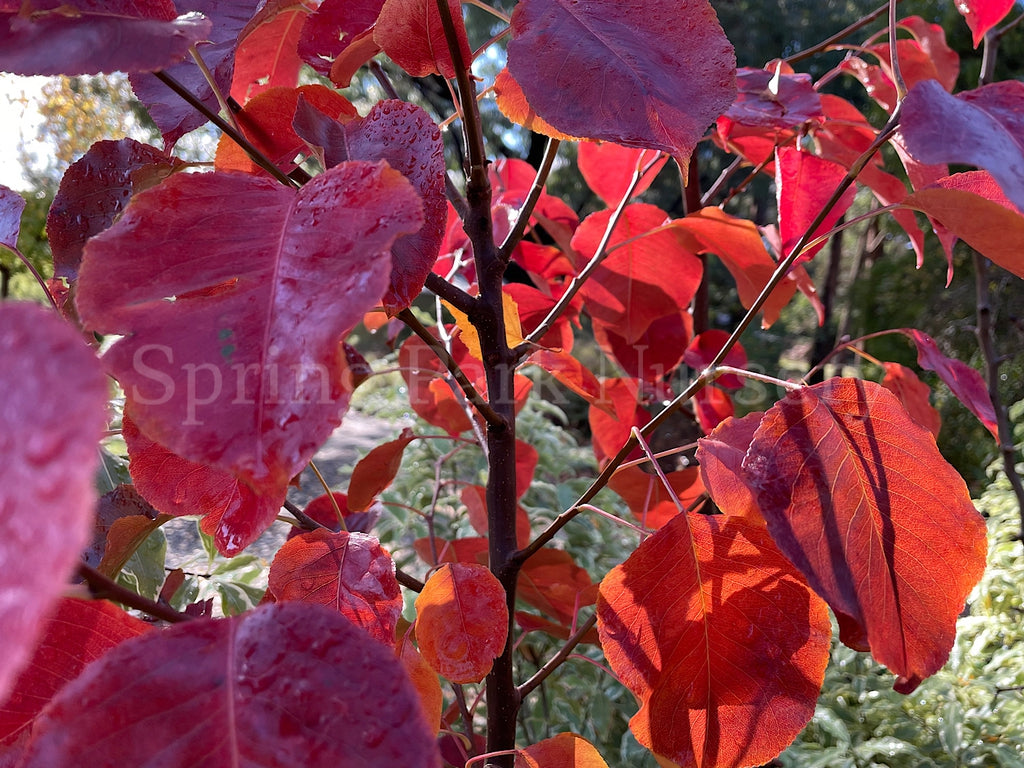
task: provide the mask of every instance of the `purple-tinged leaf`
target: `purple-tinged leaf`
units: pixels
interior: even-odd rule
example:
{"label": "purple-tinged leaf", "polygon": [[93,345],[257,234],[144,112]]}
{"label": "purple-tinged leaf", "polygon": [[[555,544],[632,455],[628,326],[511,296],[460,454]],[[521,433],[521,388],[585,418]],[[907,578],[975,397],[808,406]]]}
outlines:
{"label": "purple-tinged leaf", "polygon": [[126,138],[119,141],[101,141],[93,144],[83,157],[71,165],[65,173],[47,215],[46,229],[53,257],[55,276],[67,278],[70,282],[77,279],[84,246],[89,238],[107,229],[124,209],[133,195],[185,165],[181,160],[169,157],[154,147]]}
{"label": "purple-tinged leaf", "polygon": [[22,768],[67,768],[83,766],[171,766],[259,768],[365,768],[369,766],[402,766],[406,768],[440,768],[433,730],[424,720],[417,693],[392,650],[367,636],[343,616],[317,605],[291,602],[264,606],[234,619],[196,619],[128,640],[106,654],[62,690],[37,722]]}
{"label": "purple-tinged leaf", "polygon": [[22,213],[26,205],[25,199],[19,194],[5,186],[0,185],[0,245],[16,251]]}
{"label": "purple-tinged leaf", "polygon": [[808,121],[823,118],[821,97],[814,89],[810,75],[777,73],[766,70],[745,67],[737,70],[737,99],[718,120],[718,131],[726,139],[734,124],[750,127],[781,129],[796,127]]}
{"label": "purple-tinged leaf", "polygon": [[989,171],[1015,206],[1024,211],[1024,83],[1013,81],[999,82],[953,96],[949,94],[935,81],[925,81],[914,87],[904,100],[901,127],[905,147],[916,160],[925,164],[954,163],[969,164]]}
{"label": "purple-tinged leaf", "polygon": [[177,18],[174,6],[169,0],[118,0],[101,5],[83,0],[38,0],[31,5],[32,13],[24,14],[20,3],[6,2],[0,10],[0,71],[23,75],[80,75],[115,72],[149,72],[170,67],[187,56],[189,47],[207,37],[211,29],[210,20],[193,14]]}
{"label": "purple-tinged leaf", "polygon": [[332,63],[360,36],[371,32],[384,4],[384,0],[324,0],[317,10],[312,13],[304,24],[298,44],[298,52],[303,61],[325,76],[331,71]]}
{"label": "purple-tinged leaf", "polygon": [[438,127],[422,108],[405,102],[389,100],[376,104],[363,119],[357,118],[343,124],[312,108],[303,98],[299,100],[294,126],[298,135],[312,145],[322,149],[325,166],[330,168],[346,160],[385,161],[409,180],[422,199],[425,222],[419,232],[399,237],[392,247],[393,263],[389,287],[382,300],[386,311],[392,316],[408,306],[419,294],[437,258],[444,235],[446,209],[444,148]]}
{"label": "purple-tinged leaf", "polygon": [[108,368],[122,384],[139,430],[181,457],[230,472],[263,496],[282,499],[288,483],[338,423],[350,397],[341,339],[381,298],[391,266],[390,249],[394,239],[423,225],[418,196],[401,174],[380,163],[350,162],[325,172],[296,192],[270,180],[234,173],[180,174],[137,196],[116,225],[88,242],[80,273],[78,307],[84,322],[97,332],[123,335],[104,356]]}
{"label": "purple-tinged leaf", "polygon": [[[231,90],[235,50],[240,33],[257,9],[257,0],[178,0],[179,10],[202,13],[212,24],[212,30],[195,46],[222,95],[226,96]],[[145,106],[160,130],[166,147],[171,148],[181,136],[205,124],[208,119],[151,74],[141,73],[132,75],[131,83],[136,95]],[[176,65],[164,68],[165,73],[180,83],[216,114],[220,111],[218,99],[210,83],[194,61],[189,57]]]}
{"label": "purple-tinged leaf", "polygon": [[[66,581],[90,536],[96,495],[92,480],[98,464],[97,444],[106,425],[107,382],[93,353],[82,341],[76,331],[51,311],[29,303],[5,302],[0,303],[0,391],[4,394],[0,403],[0,504],[0,618],[0,701],[4,700],[20,668],[27,662],[52,607],[65,589]],[[60,397],[46,396],[59,391]]]}
{"label": "purple-tinged leaf", "polygon": [[516,5],[512,18],[512,39],[508,45],[508,68],[533,110],[553,127],[569,135],[612,141],[627,146],[665,150],[683,162],[711,123],[733,102],[736,94],[734,52],[707,0],[684,0],[675,4],[656,0],[636,0],[627,4],[605,0],[524,0]]}

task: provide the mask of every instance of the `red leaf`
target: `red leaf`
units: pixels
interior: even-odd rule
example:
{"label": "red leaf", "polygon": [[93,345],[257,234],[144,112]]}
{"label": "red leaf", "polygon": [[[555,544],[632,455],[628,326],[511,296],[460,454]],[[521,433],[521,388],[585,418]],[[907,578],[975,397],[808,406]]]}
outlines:
{"label": "red leaf", "polygon": [[[451,57],[436,0],[385,0],[375,26],[373,35],[376,42],[393,61],[413,77],[424,77],[438,73],[447,79],[456,77],[456,66]],[[461,3],[457,0],[448,0],[448,5],[454,24],[462,61],[468,67],[472,59],[462,15]]]}
{"label": "red leaf", "polygon": [[239,34],[230,95],[242,106],[251,98],[269,88],[278,87],[294,88],[298,83],[299,70],[302,64],[297,51],[299,37],[311,10],[300,0],[271,0],[259,10]]}
{"label": "red leaf", "polygon": [[517,751],[515,761],[515,768],[609,768],[601,757],[596,748],[582,737],[571,733],[562,733]]}
{"label": "red leaf", "polygon": [[[218,89],[222,94],[230,91],[235,62],[235,50],[240,34],[253,15],[255,9],[252,0],[178,0],[178,10],[202,13],[212,24],[210,32],[197,43],[196,49]],[[185,101],[153,74],[135,72],[130,79],[132,88],[161,132],[167,152],[185,134],[207,123],[208,118]],[[220,111],[220,105],[213,87],[191,56],[186,56],[184,60],[163,70],[199,99],[207,108],[216,113]]]}
{"label": "red leaf", "polygon": [[416,634],[421,654],[439,674],[454,683],[471,683],[484,678],[505,646],[509,621],[504,591],[500,583],[485,566],[460,563],[446,563],[431,575],[415,602],[416,612]]}
{"label": "red leaf", "polygon": [[764,526],[765,522],[757,506],[756,489],[748,485],[742,467],[743,459],[763,416],[761,412],[754,412],[740,419],[730,418],[718,425],[711,434],[699,440],[697,455],[701,479],[712,499],[724,514],[741,517],[751,524]]}
{"label": "red leaf", "polygon": [[[704,332],[695,337],[686,350],[683,361],[691,368],[698,372],[702,371],[709,366],[714,358],[724,346],[730,335],[722,330],[713,329]],[[736,343],[728,352],[722,362],[723,365],[744,369],[747,365],[747,356],[741,344]],[[727,389],[739,389],[743,387],[743,380],[735,374],[726,374],[715,379],[716,384]]]}
{"label": "red leaf", "polygon": [[46,627],[30,661],[22,670],[9,696],[0,709],[0,744],[12,744],[25,731],[50,699],[69,681],[75,679],[86,666],[123,641],[148,631],[151,627],[108,601],[61,598]]}
{"label": "red leaf", "polygon": [[[691,235],[695,242],[691,247],[702,253],[713,253],[719,257],[736,281],[740,302],[746,309],[751,306],[774,272],[776,264],[765,248],[759,231],[752,222],[732,216],[715,207],[707,207],[673,222],[673,226]],[[765,304],[763,325],[767,327],[776,321],[782,308],[787,305],[797,290],[793,281],[785,280],[777,287]]]}
{"label": "red leaf", "polygon": [[629,725],[640,744],[674,765],[700,767],[754,765],[768,762],[786,747],[812,717],[829,655],[829,622],[825,606],[810,590],[763,529],[736,518],[683,513],[642,543],[624,564],[613,569],[602,581],[597,611],[601,643],[610,666],[642,703]]}
{"label": "red leaf", "polygon": [[580,137],[574,137],[557,130],[539,116],[528,103],[518,83],[511,77],[506,66],[495,77],[494,85],[495,101],[500,110],[509,120],[534,132],[557,139],[567,141],[577,141]]}
{"label": "red leaf", "polygon": [[684,351],[692,335],[692,317],[684,306],[683,311],[654,319],[640,337],[630,343],[604,322],[592,317],[594,339],[603,352],[612,360],[616,361],[627,375],[640,379],[650,386],[660,387],[682,362]]}
{"label": "red leaf", "polygon": [[947,93],[935,81],[925,81],[914,87],[905,99],[901,119],[901,130],[906,148],[915,159],[926,164],[951,163],[969,164],[989,171],[1016,207],[1024,211],[1024,83],[1013,81],[999,82],[953,96]]}
{"label": "red leaf", "polygon": [[810,74],[792,74],[745,67],[737,70],[737,97],[731,106],[718,118],[717,129],[722,139],[728,139],[734,125],[777,130],[797,127],[806,122],[822,118],[822,97],[814,90]]}
{"label": "red leaf", "polygon": [[446,431],[453,437],[473,427],[463,407],[455,397],[447,382],[439,377],[445,369],[431,349],[418,336],[410,336],[403,344],[399,352],[399,367],[408,388],[410,405],[417,414],[428,422]]}
{"label": "red leaf", "polygon": [[999,441],[997,419],[986,384],[980,373],[961,361],[944,356],[930,336],[914,329],[903,329],[902,333],[908,336],[918,347],[918,365],[927,370],[934,371],[953,393],[982,423],[993,435]]}
{"label": "red leaf", "polygon": [[[654,150],[635,149],[608,142],[601,143],[581,142],[578,148],[578,167],[590,189],[609,206],[613,208],[619,204],[629,185],[634,174],[659,156]],[[668,160],[667,156],[662,156],[641,179],[634,189],[631,198],[638,196],[648,189],[650,185]]]}
{"label": "red leaf", "polygon": [[[667,214],[652,205],[636,203],[625,208],[607,244],[608,255],[593,272],[580,291],[590,315],[617,330],[627,343],[635,343],[656,319],[678,312],[689,305],[701,281],[703,264],[685,246],[684,241],[674,229],[668,228],[649,234],[652,230],[670,224]],[[578,265],[581,270],[596,253],[613,212],[606,210],[588,216],[572,236],[572,247],[579,255]]]}
{"label": "red leaf", "polygon": [[93,144],[85,154],[68,168],[63,177],[47,216],[46,229],[53,257],[55,275],[73,281],[77,279],[84,246],[88,239],[110,227],[123,211],[134,193],[152,185],[153,176],[161,177],[186,166],[176,158],[169,158],[157,148],[126,138],[119,141],[101,141]]}
{"label": "red leaf", "polygon": [[973,34],[973,44],[976,49],[985,34],[1003,19],[1014,5],[1014,0],[963,0],[956,5],[957,9],[964,17]]}
{"label": "red leaf", "polygon": [[657,0],[638,0],[627,5],[611,5],[601,0],[524,0],[516,5],[512,18],[512,38],[508,45],[508,69],[537,113],[558,130],[571,135],[611,141],[628,146],[665,150],[680,160],[681,168],[710,123],[733,102],[735,94],[735,55],[707,0],[690,0],[669,6]]}
{"label": "red leaf", "polygon": [[318,528],[288,540],[276,554],[269,570],[268,587],[277,601],[293,600],[323,605],[340,613],[375,639],[390,646],[394,646],[397,623],[403,603],[392,560],[376,538],[362,533],[334,532]]}
{"label": "red leaf", "polygon": [[426,277],[434,267],[445,231],[444,227],[447,204],[444,188],[445,169],[444,148],[438,127],[421,107],[391,99],[376,104],[363,119],[356,117],[343,125],[300,100],[295,117],[295,130],[304,140],[323,149],[325,167],[330,168],[346,160],[385,161],[409,180],[422,199],[425,221],[419,232],[399,237],[392,246],[393,264],[389,287],[383,299],[384,308],[392,315],[409,306],[422,290]]}
{"label": "red leaf", "polygon": [[[332,492],[329,497],[326,493],[312,499],[302,512],[329,530],[336,531],[341,530],[341,522],[338,518],[338,510],[345,520],[346,528],[350,530],[347,519],[349,515],[347,495],[341,492]],[[289,534],[289,538],[293,538],[292,534],[301,535],[303,530],[295,528]],[[369,532],[363,529],[363,533]]]}
{"label": "red leaf", "polygon": [[[485,487],[477,485],[469,485],[464,487],[460,493],[460,500],[467,510],[469,521],[474,530],[484,537],[489,536],[489,525],[485,493]],[[516,517],[516,534],[517,546],[524,547],[529,544],[531,537],[531,528],[528,516],[523,506],[517,506]]]}
{"label": "red leaf", "polygon": [[355,465],[350,479],[347,500],[349,509],[355,512],[365,511],[373,502],[379,493],[388,487],[398,473],[405,448],[416,438],[411,429],[404,428],[399,438],[382,444],[374,448]]}
{"label": "red leaf", "polygon": [[19,3],[7,3],[0,11],[0,71],[21,75],[83,75],[99,73],[153,71],[168,68],[188,55],[188,47],[207,38],[212,26],[207,18],[188,16],[176,19],[174,5],[168,0],[117,0],[99,5],[87,0],[66,0],[61,3],[45,3],[48,8],[31,7],[31,13],[23,13]]}
{"label": "red leaf", "polygon": [[[493,210],[502,205],[507,206],[518,211],[530,195],[537,173],[535,169],[525,161],[513,158],[503,158],[488,164],[488,177],[491,183],[494,195],[492,202]],[[542,190],[531,218],[531,225],[539,222],[560,247],[565,249],[572,234],[580,223],[578,217],[565,201]],[[496,232],[495,239],[501,239]],[[513,214],[511,222],[516,218]]]}
{"label": "red leaf", "polygon": [[837,379],[791,392],[765,414],[743,461],[748,483],[757,490],[758,503],[773,538],[840,618],[842,642],[861,650],[870,649],[875,659],[897,674],[896,690],[906,694],[944,664],[954,639],[956,621],[968,593],[981,576],[986,558],[985,522],[973,507],[964,481],[940,455],[931,434],[911,419],[892,393],[874,382]]}
{"label": "red leaf", "polygon": [[90,537],[96,494],[92,480],[98,464],[97,444],[106,425],[107,382],[95,357],[73,328],[51,311],[33,304],[5,301],[0,306],[0,388],[4,400],[0,412],[0,510],[0,594],[0,624],[3,628],[3,652],[0,656],[0,702],[4,698],[16,676],[29,657],[51,609],[65,589],[66,581]]}
{"label": "red leaf", "polygon": [[630,466],[615,473],[607,485],[626,501],[632,513],[647,529],[659,529],[678,514],[680,505],[685,509],[691,507],[705,491],[696,467],[667,472],[666,476],[674,492],[675,500],[657,474],[647,473],[638,466]]}
{"label": "red leaf", "polygon": [[[381,164],[351,163],[329,170],[296,192],[269,181],[239,174],[181,174],[138,196],[116,225],[89,241],[82,264],[77,305],[85,323],[99,332],[124,335],[107,353],[104,361],[123,386],[139,430],[182,457],[231,472],[262,494],[281,500],[287,485],[338,423],[349,398],[340,339],[381,296],[390,266],[390,246],[397,235],[416,230],[422,223],[417,196],[403,176]],[[168,230],[164,216],[169,208],[175,209],[174,226]],[[217,227],[210,226],[211,206],[217,213]]]}
{"label": "red leaf", "polygon": [[886,372],[881,385],[895,394],[914,421],[926,429],[937,439],[941,426],[941,419],[938,412],[930,405],[931,390],[911,369],[896,363],[887,362],[883,364]]}
{"label": "red leaf", "polygon": [[1018,245],[1024,240],[1024,217],[1003,193],[990,174],[983,170],[952,175],[940,180],[936,185],[922,189],[906,197],[903,202],[905,207],[924,212],[952,234],[956,238],[960,238],[989,259],[1018,276],[1024,278],[1024,253]]}
{"label": "red leaf", "polygon": [[[536,329],[555,305],[556,299],[545,294],[536,288],[518,283],[512,283],[503,286],[502,290],[512,298],[516,305],[523,334],[528,335]],[[568,353],[573,348],[574,338],[568,315],[573,315],[571,310],[558,318],[547,333],[538,340],[539,346],[562,351]]]}
{"label": "red leaf", "polygon": [[26,205],[25,199],[19,194],[0,184],[0,245],[13,250],[17,250],[17,243],[22,214]]}
{"label": "red leaf", "polygon": [[697,420],[701,428],[706,434],[710,432],[726,419],[733,416],[735,410],[732,400],[728,394],[714,386],[709,386],[698,391],[694,397],[694,407]]}
{"label": "red leaf", "polygon": [[274,496],[257,494],[254,490],[227,472],[182,458],[141,433],[129,414],[130,406],[122,419],[122,432],[130,457],[129,470],[138,492],[160,512],[174,516],[201,515],[200,528],[213,537],[218,550],[228,556],[233,556],[250,544],[274,521],[284,501],[284,490]]}
{"label": "red leaf", "polygon": [[[799,239],[809,227],[846,175],[845,169],[839,165],[793,147],[782,147],[776,151],[776,187],[779,216],[779,229],[782,240],[782,256],[789,256]],[[812,235],[812,239],[828,232],[851,205],[857,189],[851,184]],[[809,261],[824,246],[823,242],[804,250],[796,263]]]}
{"label": "red leaf", "polygon": [[372,42],[372,28],[380,13],[385,0],[324,0],[318,8],[311,13],[303,26],[297,50],[303,61],[325,76],[330,72],[332,63],[362,36],[370,33]]}
{"label": "red leaf", "polygon": [[539,458],[539,453],[531,444],[516,439],[516,488],[517,498],[521,498],[529,489],[532,484],[534,475]]}
{"label": "red leaf", "polygon": [[[342,96],[328,87],[318,84],[291,88],[271,88],[251,99],[235,117],[243,132],[253,145],[276,166],[288,173],[297,166],[298,156],[307,151],[306,145],[296,132],[293,123],[300,99],[332,119],[347,120],[358,116],[355,108]],[[256,164],[243,149],[224,133],[219,141],[215,158],[215,169],[223,171],[242,171],[249,174],[269,176],[267,172]]]}
{"label": "red leaf", "polygon": [[[61,768],[86,765],[148,766],[166,762],[165,755],[173,755],[173,765],[257,767],[302,765],[311,768],[360,768],[370,765],[400,765],[412,768],[440,768],[432,727],[425,722],[416,692],[392,651],[371,639],[342,616],[318,606],[296,603],[265,605],[241,616],[223,620],[196,619],[122,643],[62,690],[39,721],[26,753],[25,768]],[[117,738],[97,739],[97,734],[109,733],[112,723],[117,723]]]}
{"label": "red leaf", "polygon": [[447,562],[454,562],[477,564],[486,564],[488,557],[488,540],[483,537],[466,537],[449,541],[435,537],[434,544],[437,550],[437,559],[434,559],[429,537],[425,537],[413,541],[413,548],[423,561],[431,566]]}
{"label": "red leaf", "polygon": [[[615,456],[630,437],[632,427],[645,425],[652,417],[650,413],[640,405],[638,384],[634,379],[607,379],[601,382],[601,402],[591,407],[588,412],[588,419],[592,434],[593,446],[596,460],[600,464]],[[641,458],[643,454],[637,449],[630,454],[629,459]]]}
{"label": "red leaf", "polygon": [[524,563],[517,584],[517,597],[568,627],[574,626],[579,609],[591,605],[597,600],[597,590],[586,570],[577,564],[570,553],[552,548],[541,548]]}

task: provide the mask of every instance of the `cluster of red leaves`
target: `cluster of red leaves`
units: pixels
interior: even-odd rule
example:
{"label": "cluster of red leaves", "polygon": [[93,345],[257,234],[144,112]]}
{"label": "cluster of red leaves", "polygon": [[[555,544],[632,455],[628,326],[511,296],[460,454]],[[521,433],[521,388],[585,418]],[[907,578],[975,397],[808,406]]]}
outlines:
{"label": "cluster of red leaves", "polygon": [[[437,674],[456,684],[480,682],[507,644],[512,626],[569,637],[583,608],[596,604],[597,632],[585,634],[640,703],[632,731],[665,764],[708,767],[759,764],[779,753],[811,717],[829,651],[828,605],[838,618],[843,642],[876,655],[906,693],[942,665],[952,643],[955,620],[984,565],[984,528],[962,481],[937,452],[928,388],[907,368],[887,363],[883,385],[843,378],[793,390],[766,412],[734,419],[731,394],[743,381],[710,369],[746,366],[744,350],[715,329],[695,335],[690,311],[709,258],[718,258],[735,280],[740,301],[770,325],[798,290],[817,301],[804,267],[854,199],[848,179],[880,134],[855,108],[781,63],[736,72],[734,54],[706,0],[680,3],[521,0],[511,18],[508,66],[496,85],[499,106],[515,121],[554,137],[580,137],[579,170],[604,207],[581,220],[561,199],[534,188],[534,170],[517,160],[489,167],[494,234],[500,243],[528,199],[537,198],[511,258],[533,281],[504,288],[509,345],[529,344],[525,358],[588,401],[597,461],[611,461],[688,369],[716,381],[695,396],[692,415],[675,423],[671,449],[698,441],[699,466],[653,474],[634,462],[608,482],[651,535],[598,585],[562,548],[538,547],[521,567],[517,597],[539,613],[515,611],[487,563],[489,524],[485,488],[468,484],[460,498],[477,537],[417,540],[413,549],[433,568],[415,603],[416,624],[405,628],[395,563],[371,533],[374,501],[394,480],[413,432],[376,448],[357,465],[348,489],[306,510],[323,528],[291,537],[271,564],[266,605],[237,618],[196,620],[154,632],[111,605],[58,598],[91,527],[95,446],[106,423],[104,369],[126,393],[123,428],[141,521],[104,527],[97,557],[111,575],[155,524],[144,502],[165,515],[197,515],[225,555],[240,552],[274,520],[294,477],[341,420],[359,372],[341,340],[376,306],[392,317],[408,307],[432,276],[475,286],[472,246],[446,193],[442,133],[423,109],[398,101],[379,102],[365,117],[327,85],[298,86],[302,63],[346,87],[356,70],[381,51],[411,76],[455,76],[473,58],[457,1],[448,2],[449,30],[434,0],[323,0],[315,10],[300,2],[212,2],[21,3],[0,1],[0,69],[25,75],[126,70],[169,147],[206,119],[161,83],[171,77],[216,112],[221,91],[238,101],[234,123],[270,164],[260,165],[225,138],[210,173],[185,173],[185,164],[130,140],[98,143],[66,173],[47,219],[63,321],[34,307],[0,306],[5,402],[0,418],[5,468],[0,490],[5,636],[0,676],[0,741],[20,765],[148,764],[153,751],[173,754],[172,764],[440,765],[434,738],[445,717]],[[920,255],[924,239],[912,212],[927,214],[948,251],[957,237],[1022,278],[1024,85],[1003,82],[952,96],[959,64],[938,27],[910,17],[894,45],[909,92],[892,139],[912,189],[871,157],[855,179],[894,214]],[[714,207],[679,218],[637,200],[671,156],[681,167],[714,121],[714,141],[775,178],[779,222],[763,229]],[[398,351],[412,406],[423,419],[454,437],[484,425],[433,349],[440,343],[480,396],[525,402],[531,382],[517,373],[509,393],[491,393],[473,324],[460,317],[433,341],[412,335]],[[934,371],[995,434],[995,415],[977,372],[947,357],[921,332],[902,330],[918,346],[920,367]],[[605,763],[579,736],[564,734],[518,751],[516,765],[594,768]],[[843,63],[887,112],[897,107],[887,42]],[[571,354],[582,314],[617,376],[599,378]],[[975,0],[961,5],[977,43],[1010,9],[1006,0]],[[0,245],[15,250],[23,200],[0,188]],[[516,470],[519,498],[532,483],[537,452],[521,443]],[[82,331],[119,336],[99,360],[82,341]],[[528,547],[536,531],[524,507],[517,507],[518,546]],[[300,178],[300,159],[318,162],[322,173],[294,187],[277,179]],[[710,496],[721,516],[692,512]],[[972,164],[977,170],[949,176],[947,163]],[[185,58],[194,46],[209,73]]]}

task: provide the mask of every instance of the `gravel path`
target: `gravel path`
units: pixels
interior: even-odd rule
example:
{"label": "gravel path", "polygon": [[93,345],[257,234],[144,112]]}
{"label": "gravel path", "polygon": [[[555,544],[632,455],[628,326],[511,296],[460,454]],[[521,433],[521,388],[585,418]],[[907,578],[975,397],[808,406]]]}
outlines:
{"label": "gravel path", "polygon": [[[329,485],[335,489],[344,489],[353,464],[375,446],[397,436],[403,427],[412,425],[412,421],[387,421],[350,411],[345,417],[342,426],[337,429],[317,453],[314,460]],[[202,549],[194,521],[185,519],[171,521],[163,526],[168,545],[166,564],[170,569],[176,567]],[[258,540],[245,551],[270,561],[284,540],[290,526],[277,521]],[[302,508],[313,498],[323,493],[322,487],[313,472],[307,469],[301,476],[301,488],[290,491],[289,499]]]}

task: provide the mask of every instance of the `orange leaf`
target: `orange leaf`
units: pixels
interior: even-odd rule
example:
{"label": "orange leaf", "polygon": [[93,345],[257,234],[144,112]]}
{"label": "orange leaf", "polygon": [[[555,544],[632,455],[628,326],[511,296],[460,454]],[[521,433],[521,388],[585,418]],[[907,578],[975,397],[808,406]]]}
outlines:
{"label": "orange leaf", "polygon": [[610,666],[642,703],[629,725],[638,741],[663,759],[684,767],[751,766],[770,761],[793,740],[812,716],[829,655],[830,631],[827,610],[764,530],[739,519],[688,513],[676,516],[602,580],[597,610],[601,643]]}
{"label": "orange leaf", "polygon": [[398,438],[375,447],[357,463],[353,470],[348,489],[348,509],[353,512],[364,511],[372,504],[377,495],[389,486],[399,471],[404,450],[416,437],[410,428],[405,428]]}
{"label": "orange leaf", "polygon": [[530,130],[555,139],[570,141],[575,141],[579,138],[570,136],[559,131],[550,125],[537,114],[528,103],[519,85],[508,72],[507,68],[503,68],[495,78],[494,89],[497,105],[502,113],[511,121]]}
{"label": "orange leaf", "polygon": [[742,468],[742,461],[763,415],[761,412],[754,412],[740,419],[732,418],[726,419],[708,436],[699,440],[697,455],[701,478],[713,501],[724,514],[741,517],[754,524],[764,526],[765,522],[757,506],[756,491],[746,484]]}
{"label": "orange leaf", "polygon": [[[630,466],[614,474],[607,485],[625,500],[633,515],[647,527],[655,529],[662,526],[671,518],[678,514],[678,507],[657,475],[646,472],[638,466]],[[683,508],[689,508],[705,490],[700,478],[698,468],[694,467],[666,473],[667,478]]]}
{"label": "orange leaf", "polygon": [[321,528],[288,540],[277,553],[269,571],[269,590],[277,601],[290,600],[321,604],[338,611],[377,640],[392,646],[395,642],[395,631],[402,608],[402,598],[391,558],[380,546],[376,538],[363,533],[334,532]]}
{"label": "orange leaf", "polygon": [[941,419],[938,412],[930,405],[931,388],[920,380],[912,370],[898,363],[885,362],[883,365],[886,372],[881,385],[895,394],[914,421],[927,429],[937,438],[941,427]]}
{"label": "orange leaf", "polygon": [[875,659],[899,675],[895,689],[906,694],[943,665],[953,644],[956,621],[966,597],[983,572],[986,554],[985,522],[972,505],[966,484],[939,453],[932,435],[909,417],[894,395],[877,383],[848,379],[836,379],[791,392],[765,414],[743,461],[747,482],[757,490],[758,503],[776,542],[838,615],[843,642],[859,650],[870,649]]}
{"label": "orange leaf", "polygon": [[432,669],[412,643],[404,638],[398,645],[396,651],[419,697],[426,721],[430,727],[436,730],[440,729],[443,706],[443,697],[437,673]]}
{"label": "orange leaf", "polygon": [[421,653],[426,661],[445,678],[455,683],[470,683],[483,679],[504,647],[508,633],[509,618],[505,593],[500,583],[485,566],[462,563],[446,563],[431,575],[415,602],[417,616],[416,631]]}
{"label": "orange leaf", "polygon": [[579,361],[567,352],[556,352],[548,350],[539,350],[530,356],[527,362],[536,364],[549,373],[558,381],[569,389],[582,397],[589,403],[608,412],[610,407],[607,402],[601,399],[601,387],[595,375]]}
{"label": "orange leaf", "polygon": [[572,733],[562,733],[518,751],[515,760],[515,768],[608,768],[606,763],[592,744],[582,737]]}
{"label": "orange leaf", "polygon": [[524,563],[517,585],[517,597],[567,626],[571,626],[580,608],[593,604],[597,598],[595,586],[586,570],[575,563],[571,553],[551,548],[542,548]]}

